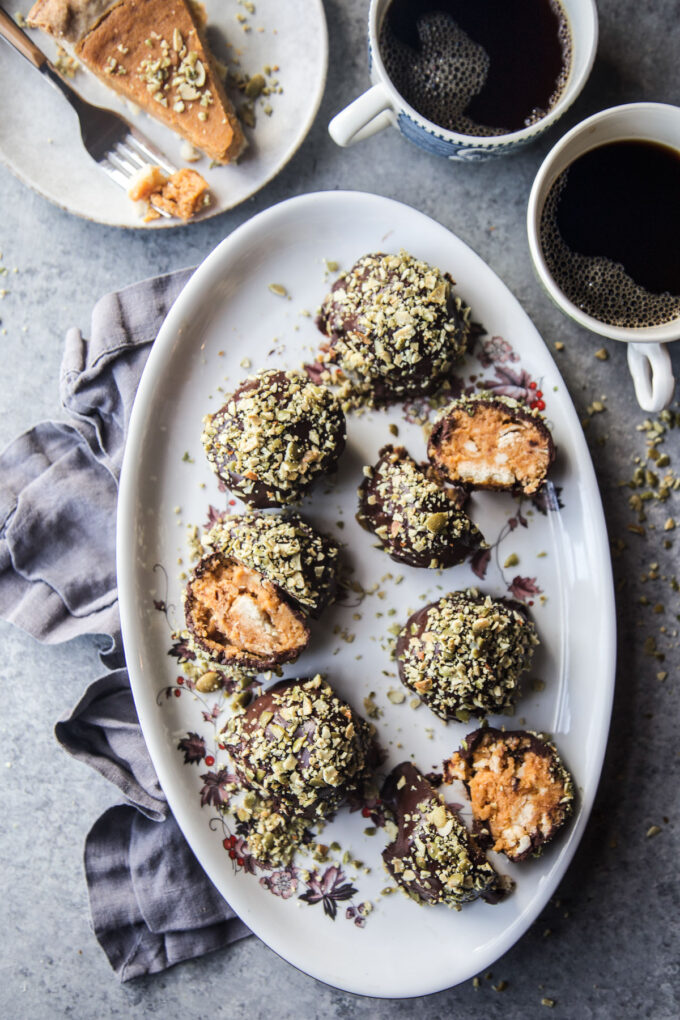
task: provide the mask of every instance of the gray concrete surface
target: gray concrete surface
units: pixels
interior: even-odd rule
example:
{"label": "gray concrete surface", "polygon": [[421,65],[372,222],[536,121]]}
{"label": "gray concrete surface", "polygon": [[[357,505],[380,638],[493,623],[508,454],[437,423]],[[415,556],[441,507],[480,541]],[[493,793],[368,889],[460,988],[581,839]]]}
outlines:
{"label": "gray concrete surface", "polygon": [[[596,807],[583,842],[556,898],[518,944],[499,961],[477,991],[470,983],[421,1000],[379,1002],[338,992],[294,970],[253,937],[226,951],[147,979],[119,986],[90,931],[81,862],[83,838],[96,816],[116,798],[104,781],[70,759],[56,746],[51,728],[98,670],[95,642],[87,640],[47,649],[7,625],[0,625],[2,853],[0,889],[0,1015],[10,1018],[189,1016],[243,1018],[448,1017],[648,1018],[670,1020],[680,1015],[679,896],[677,879],[679,655],[676,631],[680,600],[667,581],[677,568],[677,532],[662,532],[667,516],[680,516],[680,493],[650,509],[644,538],[627,529],[636,522],[619,481],[630,478],[634,454],[644,454],[645,444],[621,345],[598,342],[562,317],[543,294],[531,270],[523,221],[529,188],[543,155],[567,127],[600,108],[641,98],[680,103],[678,0],[599,0],[601,36],[598,60],[587,88],[571,111],[538,145],[502,162],[454,166],[419,152],[392,132],[343,152],[326,135],[327,120],[366,85],[365,18],[368,0],[325,0],[330,32],[330,72],[322,109],[304,146],[280,176],[254,199],[213,221],[163,233],[124,233],[72,218],[49,205],[0,169],[0,249],[6,266],[20,269],[1,285],[10,291],[0,304],[2,373],[0,439],[2,445],[40,418],[59,416],[57,381],[64,331],[73,324],[87,331],[91,306],[102,293],[143,277],[198,262],[228,233],[252,214],[292,195],[316,189],[354,188],[395,197],[435,217],[467,241],[511,287],[549,344],[564,342],[558,361],[582,418],[593,400],[607,395],[607,412],[593,416],[586,430],[600,483],[611,537],[614,541],[619,625],[619,665],[611,735]],[[675,468],[680,462],[678,430],[664,444]],[[649,655],[651,636],[665,661]],[[610,353],[606,362],[593,357],[601,345]],[[658,579],[648,579],[651,561],[658,563]],[[544,996],[556,1001],[552,1013],[540,1003]],[[675,345],[675,370],[680,375],[680,346]],[[646,836],[651,825],[660,826],[658,836]]]}

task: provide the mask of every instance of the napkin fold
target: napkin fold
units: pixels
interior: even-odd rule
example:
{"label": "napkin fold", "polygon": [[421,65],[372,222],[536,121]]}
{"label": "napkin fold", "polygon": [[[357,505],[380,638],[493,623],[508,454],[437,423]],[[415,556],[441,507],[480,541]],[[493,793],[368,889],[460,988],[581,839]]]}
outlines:
{"label": "napkin fold", "polygon": [[222,947],[249,933],[201,869],[170,811],[146,748],[130,689],[121,642],[115,567],[115,516],[119,476],[133,399],[151,346],[165,316],[193,271],[188,269],[142,282],[102,298],[94,308],[89,340],[74,328],[67,333],[60,379],[60,397],[69,420],[40,423],[10,444],[0,455],[0,616],[44,643],[59,643],[84,634],[101,635],[100,657],[108,672],[89,685],[68,717],[55,724],[55,737],[72,756],[93,768],[119,789],[126,801],[108,809],[95,823],[86,838],[84,861],[94,933],[121,981],[162,970],[176,963]]}

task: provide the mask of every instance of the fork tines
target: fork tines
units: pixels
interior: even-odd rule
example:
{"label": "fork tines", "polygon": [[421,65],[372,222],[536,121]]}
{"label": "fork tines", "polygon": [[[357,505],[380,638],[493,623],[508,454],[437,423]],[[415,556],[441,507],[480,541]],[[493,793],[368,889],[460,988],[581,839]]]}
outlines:
{"label": "fork tines", "polygon": [[177,169],[169,163],[161,153],[145,144],[140,138],[129,132],[124,138],[117,142],[108,150],[100,161],[100,165],[119,186],[126,190],[131,178],[140,170],[150,164],[159,166],[166,174],[171,175]]}

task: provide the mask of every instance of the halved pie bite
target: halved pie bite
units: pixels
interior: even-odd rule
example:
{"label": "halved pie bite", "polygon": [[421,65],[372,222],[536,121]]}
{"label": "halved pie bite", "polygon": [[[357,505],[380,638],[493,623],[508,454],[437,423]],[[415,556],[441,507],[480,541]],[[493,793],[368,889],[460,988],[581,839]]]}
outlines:
{"label": "halved pie bite", "polygon": [[548,471],[555,458],[555,449],[551,434],[540,413],[511,398],[482,393],[471,396],[461,397],[444,410],[433,428],[428,444],[428,459],[447,481],[464,485],[471,489],[511,490],[529,495],[536,493],[544,483]]}
{"label": "halved pie bite", "polygon": [[428,477],[427,466],[419,465],[404,448],[388,444],[379,451],[379,459],[374,466],[364,466],[364,478],[358,490],[359,504],[357,519],[361,526],[375,534],[380,539],[383,548],[394,561],[417,567],[440,569],[460,563],[485,544],[483,535],[461,507],[460,493],[451,487],[446,488]]}
{"label": "halved pie bite", "polygon": [[256,571],[235,559],[219,553],[213,553],[200,561],[186,589],[185,612],[188,627],[195,641],[215,662],[260,670],[268,669],[296,659],[308,644],[310,632],[303,615],[279,588]]}
{"label": "halved pie bite", "polygon": [[218,163],[228,163],[238,157],[246,143],[234,109],[226,94],[211,54],[203,37],[200,8],[185,0],[37,0],[27,17],[29,26],[39,28],[63,42],[71,43],[79,60],[109,87],[169,127]]}
{"label": "halved pie bite", "polygon": [[244,515],[226,515],[216,521],[200,542],[206,552],[198,562],[184,592],[184,606],[187,626],[194,644],[216,663],[263,671],[297,659],[309,642],[310,634],[307,617],[317,618],[336,595],[339,548],[333,540],[317,531],[296,514],[251,513]]}
{"label": "halved pie bite", "polygon": [[461,749],[444,762],[444,779],[448,784],[459,778],[463,781],[471,801],[475,835],[482,846],[504,854],[515,863],[531,856],[539,856],[545,847],[566,824],[574,813],[575,789],[573,779],[562,761],[554,744],[537,733],[530,731],[504,731],[490,727],[478,729],[465,738]]}

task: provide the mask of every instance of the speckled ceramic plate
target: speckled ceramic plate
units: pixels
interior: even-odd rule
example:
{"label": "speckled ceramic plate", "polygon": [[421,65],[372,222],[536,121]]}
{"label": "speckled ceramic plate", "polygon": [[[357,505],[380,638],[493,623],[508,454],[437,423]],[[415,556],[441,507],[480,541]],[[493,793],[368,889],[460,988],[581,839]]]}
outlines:
{"label": "speckled ceramic plate", "polygon": [[[334,192],[296,197],[259,215],[227,237],[198,269],[169,314],[153,347],[134,408],[121,483],[118,529],[120,603],[127,659],[140,720],[161,782],[180,825],[208,875],[248,925],[277,953],[313,976],[351,992],[390,997],[420,995],[450,986],[488,967],[521,936],[553,894],[577,847],[594,799],[608,731],[615,664],[615,616],[607,538],[595,476],[576,413],[551,356],[524,311],[491,269],[456,236],[412,208],[369,194]],[[391,884],[380,862],[386,834],[358,811],[341,810],[323,834],[323,843],[339,842],[343,850],[320,865],[298,858],[292,868],[269,871],[256,865],[229,815],[222,814],[229,764],[219,745],[219,731],[231,710],[225,693],[199,694],[177,663],[182,651],[170,632],[182,624],[180,572],[189,568],[186,525],[205,523],[210,505],[224,509],[229,503],[202,456],[201,421],[252,368],[293,367],[310,358],[320,339],[312,316],[331,284],[324,258],[347,268],[365,252],[403,248],[451,273],[487,333],[459,370],[463,377],[501,392],[544,402],[559,453],[548,488],[539,499],[518,501],[505,494],[476,494],[470,512],[492,546],[488,558],[440,572],[398,566],[353,519],[362,465],[372,463],[396,424],[400,439],[418,460],[425,455],[425,438],[411,407],[349,417],[347,447],[336,478],[317,487],[301,509],[310,520],[345,544],[345,554],[367,594],[360,603],[333,606],[315,626],[309,650],[284,675],[305,676],[320,670],[361,713],[370,694],[380,713],[375,723],[392,765],[411,756],[423,771],[437,770],[475,724],[443,724],[423,705],[393,704],[388,692],[401,690],[389,649],[390,628],[442,592],[476,585],[484,592],[524,599],[531,607],[542,643],[513,718],[495,718],[493,724],[538,729],[552,734],[576,780],[579,793],[576,819],[542,858],[515,865],[491,854],[498,869],[516,879],[516,891],[499,906],[476,902],[459,911],[419,906],[399,893],[383,893]],[[268,289],[272,282],[286,288],[286,298]],[[344,852],[361,867],[343,861]]]}
{"label": "speckled ceramic plate", "polygon": [[[143,113],[134,113],[129,105],[88,72],[80,68],[71,83],[87,101],[115,110],[130,120],[178,166],[192,165],[207,178],[214,201],[201,218],[217,215],[243,202],[270,181],[286,164],[305,139],[319,107],[326,80],[328,48],[325,16],[321,0],[257,0],[252,14],[236,0],[205,0],[211,44],[219,59],[239,62],[235,70],[252,75],[277,64],[279,69],[273,74],[283,91],[256,102],[256,127],[245,129],[250,145],[237,165],[212,167],[206,156],[188,165],[181,155],[182,142],[174,132]],[[113,226],[160,229],[181,225],[181,221],[161,219],[144,224],[134,203],[92,161],[82,146],[77,119],[66,100],[15,51],[0,39],[0,94],[11,99],[4,103],[0,124],[0,160],[23,182],[60,207],[79,216]],[[50,59],[56,58],[56,43],[40,31],[28,31]],[[9,10],[26,15],[32,6],[32,0],[16,0]],[[243,100],[237,90],[233,96],[238,107]],[[264,113],[265,102],[271,106],[271,116]]]}

